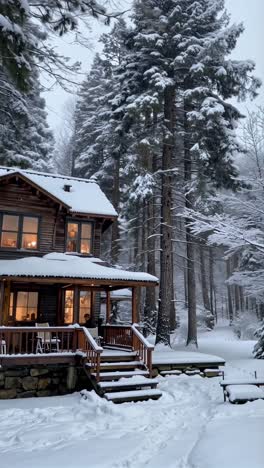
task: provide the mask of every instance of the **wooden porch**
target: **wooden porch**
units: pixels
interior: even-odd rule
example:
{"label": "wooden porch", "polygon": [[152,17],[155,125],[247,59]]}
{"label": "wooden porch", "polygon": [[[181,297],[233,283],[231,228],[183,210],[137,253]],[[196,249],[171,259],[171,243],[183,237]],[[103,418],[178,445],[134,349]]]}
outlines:
{"label": "wooden porch", "polygon": [[[137,401],[151,398],[156,399],[162,395],[156,388],[158,381],[152,378],[152,358],[153,346],[149,344],[135,325],[105,325],[103,329],[102,346],[98,345],[87,328],[78,326],[60,327],[0,327],[0,365],[4,368],[38,365],[38,366],[52,364],[56,365],[65,364],[82,366],[84,371],[93,387],[99,395],[116,402],[131,401]],[[45,345],[44,351],[38,344],[41,339]],[[119,383],[119,379],[126,379]]]}

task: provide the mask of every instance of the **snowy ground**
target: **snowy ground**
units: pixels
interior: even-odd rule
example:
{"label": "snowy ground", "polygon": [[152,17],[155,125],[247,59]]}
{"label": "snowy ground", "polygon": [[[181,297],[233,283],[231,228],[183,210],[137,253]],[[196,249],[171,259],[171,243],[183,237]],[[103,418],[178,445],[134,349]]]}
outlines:
{"label": "snowy ground", "polygon": [[[264,400],[242,405],[232,405],[224,402],[218,379],[204,379],[200,377],[172,377],[160,378],[160,388],[164,394],[159,401],[116,405],[101,399],[93,393],[88,393],[86,401],[77,394],[71,396],[36,399],[0,401],[1,416],[0,431],[0,468],[45,468],[173,468],[263,468],[264,420]],[[246,376],[252,377],[256,369],[259,377],[264,377],[264,361],[253,360],[251,354],[254,343],[236,341],[230,329],[223,326],[212,333],[204,333],[200,340],[200,347],[199,351],[220,356],[227,360],[226,373],[229,377]]]}

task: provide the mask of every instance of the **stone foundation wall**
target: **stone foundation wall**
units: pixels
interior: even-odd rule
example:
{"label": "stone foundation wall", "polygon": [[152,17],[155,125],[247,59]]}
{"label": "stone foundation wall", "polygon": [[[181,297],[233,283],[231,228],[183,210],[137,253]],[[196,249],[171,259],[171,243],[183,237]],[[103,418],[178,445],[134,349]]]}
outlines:
{"label": "stone foundation wall", "polygon": [[18,367],[0,367],[0,399],[8,399],[34,397],[41,397],[61,395],[65,395],[84,388],[88,389],[89,381],[81,368],[63,364],[58,365],[37,365]]}

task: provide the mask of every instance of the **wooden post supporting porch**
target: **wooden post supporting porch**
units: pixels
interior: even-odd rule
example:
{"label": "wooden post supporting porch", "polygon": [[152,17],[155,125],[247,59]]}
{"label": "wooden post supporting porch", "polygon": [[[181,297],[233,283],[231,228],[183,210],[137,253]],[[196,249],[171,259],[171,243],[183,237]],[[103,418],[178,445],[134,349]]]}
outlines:
{"label": "wooden post supporting porch", "polygon": [[137,303],[137,289],[136,287],[132,287],[132,324],[138,323]]}
{"label": "wooden post supporting porch", "polygon": [[110,291],[108,288],[106,291],[106,324],[108,324],[110,323],[111,315],[111,300]]}
{"label": "wooden post supporting porch", "polygon": [[0,284],[0,325],[2,326],[4,323],[4,281],[1,281]]}

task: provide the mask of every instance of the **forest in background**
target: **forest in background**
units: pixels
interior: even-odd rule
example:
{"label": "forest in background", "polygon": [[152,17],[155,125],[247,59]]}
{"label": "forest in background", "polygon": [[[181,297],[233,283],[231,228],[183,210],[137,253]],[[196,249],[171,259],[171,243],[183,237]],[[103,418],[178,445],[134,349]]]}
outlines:
{"label": "forest in background", "polygon": [[[253,338],[254,332],[259,340],[255,350],[256,357],[264,358],[264,248],[263,229],[264,207],[264,108],[258,108],[244,117],[233,102],[252,99],[262,92],[260,80],[254,76],[255,64],[250,60],[232,60],[231,56],[244,25],[231,23],[223,0],[135,0],[128,24],[120,11],[116,12],[113,3],[83,0],[63,1],[58,0],[42,1],[38,6],[31,0],[1,0],[0,5],[0,164],[87,178],[95,177],[119,213],[119,218],[105,239],[103,256],[109,263],[147,272],[160,278],[159,292],[149,288],[137,298],[145,333],[156,333],[156,342],[170,344],[170,333],[180,327],[185,331],[187,344],[197,345],[197,326],[213,329],[219,319],[227,318],[240,338]],[[40,74],[46,73],[66,89],[80,66],[57,55],[51,44],[53,35],[63,35],[79,28],[79,19],[88,20],[92,16],[109,24],[109,32],[101,37],[103,52],[96,55],[90,72],[79,88],[75,106],[72,100],[65,112],[65,124],[56,143],[47,123],[45,102],[41,96]]]}

